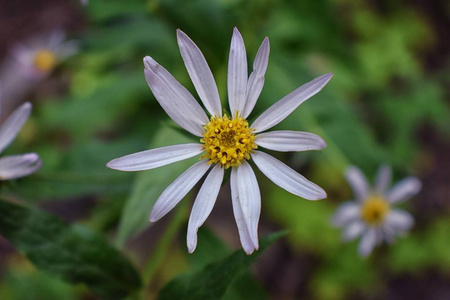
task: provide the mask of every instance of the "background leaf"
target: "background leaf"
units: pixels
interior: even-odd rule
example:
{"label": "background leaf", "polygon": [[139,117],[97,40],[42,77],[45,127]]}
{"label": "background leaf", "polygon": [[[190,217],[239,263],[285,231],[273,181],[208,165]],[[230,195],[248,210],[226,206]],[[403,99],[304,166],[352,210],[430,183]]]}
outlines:
{"label": "background leaf", "polygon": [[139,288],[141,284],[139,276],[134,268],[126,258],[113,248],[99,235],[82,226],[75,226],[71,227],[59,219],[45,212],[21,206],[0,200],[0,233],[5,237],[21,252],[28,257],[33,264],[40,270],[61,278],[66,281],[73,283],[83,283],[97,293],[109,299],[120,299],[130,294]]}
{"label": "background leaf", "polygon": [[268,236],[260,240],[260,249],[252,255],[248,255],[241,249],[234,252],[230,255],[218,261],[212,263],[208,265],[203,269],[199,271],[177,277],[166,285],[161,292],[158,299],[162,300],[167,299],[194,299],[198,300],[203,299],[221,299],[235,279],[241,276],[259,255],[273,242],[285,234],[284,232],[279,232]]}

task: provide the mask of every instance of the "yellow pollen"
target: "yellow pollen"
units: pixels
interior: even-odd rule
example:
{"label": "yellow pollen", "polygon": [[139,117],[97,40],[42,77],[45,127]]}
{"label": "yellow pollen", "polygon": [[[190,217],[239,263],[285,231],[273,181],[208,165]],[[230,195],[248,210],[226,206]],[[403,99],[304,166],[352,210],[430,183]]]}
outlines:
{"label": "yellow pollen", "polygon": [[220,163],[226,168],[239,166],[244,159],[250,160],[250,154],[257,146],[254,141],[255,137],[252,130],[246,120],[239,117],[230,120],[226,115],[222,118],[215,116],[211,117],[210,122],[204,126],[205,132],[203,133],[203,137],[200,141],[204,144],[205,154],[200,158],[208,158],[209,160],[208,164],[216,163]]}
{"label": "yellow pollen", "polygon": [[366,199],[361,208],[361,217],[367,224],[372,225],[380,225],[384,220],[388,213],[390,209],[389,203],[382,197],[378,195],[371,195]]}
{"label": "yellow pollen", "polygon": [[57,60],[54,54],[54,53],[51,52],[47,50],[38,50],[35,52],[34,59],[34,66],[39,70],[43,72],[48,72],[52,70],[55,66],[57,62]]}

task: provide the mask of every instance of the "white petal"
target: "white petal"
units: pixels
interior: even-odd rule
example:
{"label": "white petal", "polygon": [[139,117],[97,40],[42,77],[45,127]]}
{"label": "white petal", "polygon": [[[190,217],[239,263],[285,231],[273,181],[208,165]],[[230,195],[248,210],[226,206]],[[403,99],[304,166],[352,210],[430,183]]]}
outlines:
{"label": "white petal", "polygon": [[377,230],[374,228],[370,228],[363,234],[362,239],[359,245],[359,254],[364,257],[368,256],[371,253],[377,242]]}
{"label": "white petal", "polygon": [[60,29],[55,29],[57,30],[52,31],[46,42],[46,47],[51,50],[54,50],[62,44],[66,38],[66,35],[64,31]]}
{"label": "white petal", "polygon": [[268,177],[271,181],[287,191],[293,194],[309,200],[317,200],[326,198],[326,192],[321,188],[304,177],[280,161],[269,155],[263,152],[256,151],[251,155],[255,163],[264,175]]}
{"label": "white petal", "polygon": [[200,98],[211,115],[222,117],[222,108],[217,86],[211,71],[202,53],[195,43],[183,32],[178,29],[177,32],[177,39],[180,51],[187,70]]}
{"label": "white petal", "polygon": [[366,199],[369,194],[369,186],[366,178],[359,168],[358,168],[354,166],[351,166],[347,168],[345,172],[345,176],[352,189],[357,200],[362,201]]}
{"label": "white petal", "polygon": [[398,231],[403,232],[407,231],[411,228],[414,223],[414,219],[413,218],[408,212],[400,210],[395,209],[391,209],[391,210],[385,220],[386,224],[395,231]]}
{"label": "white petal", "polygon": [[[245,198],[245,193],[241,192],[242,185],[239,180],[238,168],[232,168],[231,173],[230,179],[231,193],[231,197],[233,204],[233,211],[236,222],[239,232],[239,237],[241,241],[242,247],[247,254],[252,254],[258,247],[258,240],[255,245],[252,237],[251,230],[248,225],[249,223],[247,219],[248,217],[244,211],[248,212],[248,207],[246,210],[242,205],[248,203],[246,202],[253,199],[246,199],[242,200],[241,197],[244,196]],[[260,196],[258,196],[259,202],[260,200]]]}
{"label": "white petal", "polygon": [[326,145],[325,141],[317,135],[312,133],[296,131],[272,131],[270,132],[262,133],[256,136],[256,140],[255,141],[257,145],[267,149],[284,152],[295,151],[299,151],[318,150],[323,149]]}
{"label": "white petal", "polygon": [[13,179],[23,177],[35,172],[39,169],[41,165],[41,161],[39,157],[36,153],[27,153],[29,154],[7,156],[0,159],[0,180]]}
{"label": "white petal", "polygon": [[242,113],[242,118],[247,118],[252,111],[263,88],[265,79],[264,77],[267,69],[269,57],[270,49],[270,45],[267,36],[263,41],[257,53],[253,66],[253,71],[250,75],[248,80],[247,89],[246,102],[245,107]]}
{"label": "white petal", "polygon": [[343,226],[348,223],[355,220],[359,219],[360,215],[361,206],[353,201],[349,201],[340,205],[337,210],[333,217],[332,222],[334,226],[339,226],[337,227]]}
{"label": "white petal", "polygon": [[249,235],[256,250],[259,248],[258,235],[258,225],[260,216],[261,208],[261,200],[260,191],[256,177],[249,163],[244,160],[237,169],[238,192],[242,211],[245,220],[249,231]]}
{"label": "white petal", "polygon": [[301,86],[274,104],[270,107],[254,121],[250,128],[256,129],[255,133],[261,132],[270,128],[271,128],[279,123],[292,113],[298,106],[320,91],[329,81],[334,74],[330,73],[321,76]]}
{"label": "white petal", "polygon": [[232,202],[233,211],[238,229],[240,238],[241,244],[244,250],[248,254],[254,253],[255,247],[251,239],[249,233],[246,222],[245,221],[240,202],[238,190],[237,173],[237,169],[232,167],[230,178],[230,186],[231,190]]}
{"label": "white petal", "polygon": [[144,60],[145,69],[144,70],[147,82],[155,97],[161,106],[173,121],[186,130],[196,136],[202,136],[203,131],[203,127],[209,120],[207,116],[199,104],[191,94],[165,69],[149,56],[146,56]]}
{"label": "white petal", "polygon": [[187,246],[190,253],[194,251],[197,245],[197,234],[198,230],[203,224],[211,212],[216,200],[223,180],[224,172],[224,168],[222,168],[220,164],[217,164],[211,171],[205,180],[196,198],[190,215],[187,234]]}
{"label": "white petal", "polygon": [[383,165],[379,168],[375,183],[375,187],[377,192],[382,195],[387,191],[387,189],[391,183],[392,175],[391,167],[388,165]]}
{"label": "white petal", "polygon": [[362,234],[366,228],[366,225],[361,221],[359,219],[348,224],[345,228],[343,234],[343,238],[345,241],[349,241],[354,239]]}
{"label": "white petal", "polygon": [[403,201],[415,195],[420,191],[421,187],[421,181],[414,177],[409,177],[402,180],[393,187],[387,194],[387,199],[392,203],[402,202]]}
{"label": "white petal", "polygon": [[196,156],[197,155],[204,151],[202,145],[197,143],[193,143],[191,144],[182,144],[158,148],[135,153],[112,160],[107,164],[107,167],[113,169],[123,171],[137,171],[153,169],[159,167]]}
{"label": "white petal", "polygon": [[2,152],[14,139],[22,128],[26,121],[28,120],[32,107],[31,103],[26,102],[14,111],[2,125],[0,128],[0,152]]}
{"label": "white petal", "polygon": [[237,110],[241,116],[245,106],[246,98],[248,76],[246,51],[243,39],[239,31],[234,27],[230,50],[228,68],[228,80],[227,78],[228,94],[229,104],[232,116],[235,116]]}
{"label": "white petal", "polygon": [[60,45],[55,51],[59,59],[62,60],[71,56],[75,54],[79,51],[80,45],[78,41],[67,41]]}
{"label": "white petal", "polygon": [[209,167],[206,160],[202,160],[193,165],[182,174],[171,184],[165,189],[156,202],[151,212],[150,221],[153,222],[157,221],[165,215],[183,199],[186,195],[203,176],[207,171]]}

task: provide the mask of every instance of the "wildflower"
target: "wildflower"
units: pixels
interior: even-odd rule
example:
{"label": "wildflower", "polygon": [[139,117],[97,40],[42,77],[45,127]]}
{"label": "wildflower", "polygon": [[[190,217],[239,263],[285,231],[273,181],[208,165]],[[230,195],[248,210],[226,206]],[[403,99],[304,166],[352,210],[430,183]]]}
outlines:
{"label": "wildflower", "polygon": [[[31,174],[37,171],[41,165],[41,161],[39,157],[36,153],[27,153],[27,154],[7,156],[0,158],[0,180],[6,180],[20,178]],[[0,152],[2,152],[15,138],[29,117],[32,107],[30,102],[26,102],[14,111],[4,123],[0,127]]]}
{"label": "wildflower", "polygon": [[152,209],[150,221],[157,221],[169,212],[193,187],[206,173],[210,170],[194,202],[188,225],[187,240],[188,251],[192,253],[196,249],[198,228],[205,222],[213,207],[223,180],[225,169],[231,168],[230,179],[233,209],[242,245],[246,253],[250,254],[259,247],[257,230],[261,207],[260,191],[255,175],[248,161],[252,158],[257,167],[272,181],[289,192],[309,200],[325,199],[326,195],[324,190],[272,156],[257,150],[258,146],[277,151],[295,151],[318,150],[327,146],[321,137],[311,133],[291,131],[262,132],[278,124],[301,104],[321,90],[331,78],[332,74],[323,75],[298,88],[273,105],[261,115],[250,126],[246,119],[253,109],[263,87],[269,52],[269,39],[265,38],[258,51],[253,66],[253,71],[248,78],[246,50],[240,32],[235,28],[232,37],[228,68],[228,94],[231,116],[222,113],[222,107],[217,87],[214,78],[204,57],[197,45],[182,31],[177,31],[178,45],[187,70],[201,100],[211,117],[207,116],[197,101],[172,75],[152,58],[148,56],[144,58],[146,80],[156,99],[168,115],[183,129],[200,138],[200,143],[176,145],[153,149],[125,156],[111,161],[106,165],[110,168],[125,171],[135,171],[151,169],[199,155],[203,153],[199,161],[177,178],[161,195]]}
{"label": "wildflower", "polygon": [[404,179],[389,189],[391,181],[391,170],[389,166],[383,166],[379,169],[374,188],[370,188],[368,182],[363,174],[358,168],[351,166],[346,171],[346,178],[353,190],[356,200],[343,203],[338,209],[333,218],[334,225],[340,227],[344,227],[343,239],[348,241],[363,236],[359,245],[359,254],[362,256],[368,256],[376,245],[380,244],[384,241],[392,243],[396,237],[407,232],[413,224],[413,219],[410,214],[402,210],[392,208],[394,204],[402,202],[418,193],[421,188],[421,183],[416,177],[409,177]]}
{"label": "wildflower", "polygon": [[66,37],[63,31],[59,30],[52,31],[49,36],[39,36],[32,39],[25,43],[16,45],[13,47],[12,52],[13,57],[19,62],[21,66],[30,77],[35,78],[45,77],[47,75],[62,61],[68,57],[74,54],[78,51],[78,45],[76,41],[66,41]]}

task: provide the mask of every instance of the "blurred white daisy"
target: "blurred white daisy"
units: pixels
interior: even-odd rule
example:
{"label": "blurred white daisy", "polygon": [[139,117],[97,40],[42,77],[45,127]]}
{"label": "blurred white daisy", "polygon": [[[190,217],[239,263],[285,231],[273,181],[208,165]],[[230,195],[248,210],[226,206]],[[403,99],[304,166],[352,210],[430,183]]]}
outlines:
{"label": "blurred white daisy", "polygon": [[45,36],[37,36],[23,43],[15,45],[12,49],[12,55],[21,65],[27,74],[31,77],[35,77],[39,78],[47,75],[61,62],[68,57],[74,55],[78,50],[78,45],[77,41],[66,41],[66,36],[64,32],[60,30],[56,30]]}
{"label": "blurred white daisy", "polygon": [[345,171],[346,178],[353,190],[356,200],[341,204],[333,218],[333,225],[344,228],[343,239],[347,241],[357,238],[359,236],[363,236],[359,245],[359,254],[362,256],[368,256],[376,245],[380,244],[384,241],[391,243],[399,236],[407,232],[413,224],[413,217],[405,211],[393,208],[394,204],[402,202],[413,196],[419,192],[421,188],[421,183],[416,177],[409,177],[404,179],[389,189],[392,174],[390,166],[381,166],[376,177],[374,189],[370,187],[367,180],[362,172],[357,167],[351,166]]}
{"label": "blurred white daisy", "polygon": [[[0,180],[7,180],[14,179],[26,176],[35,172],[41,167],[41,161],[39,157],[36,153],[26,153],[28,154],[16,155],[11,155],[0,158]],[[28,119],[32,108],[31,103],[26,102],[14,111],[0,127],[0,153],[12,142]]]}
{"label": "blurred white daisy", "polygon": [[129,155],[113,160],[106,165],[110,168],[125,171],[135,171],[152,169],[202,154],[199,161],[177,178],[162,194],[156,202],[151,212],[150,221],[157,221],[169,212],[193,187],[206,173],[210,170],[197,196],[192,209],[188,225],[187,244],[190,253],[196,249],[198,228],[205,222],[213,207],[223,180],[225,169],[231,168],[230,180],[233,209],[242,245],[246,253],[250,254],[259,247],[257,230],[261,207],[260,190],[254,173],[248,161],[252,158],[257,167],[273,182],[289,192],[309,200],[315,200],[327,198],[324,190],[272,156],[257,150],[258,146],[277,151],[295,151],[318,150],[327,146],[321,137],[311,133],[291,131],[276,131],[260,133],[273,127],[282,121],[302,103],[320,91],[331,80],[332,74],[323,75],[298,88],[271,106],[250,125],[246,119],[253,109],[263,87],[265,73],[268,65],[269,41],[266,37],[258,50],[253,66],[253,71],[248,77],[246,50],[241,34],[235,27],[232,37],[228,68],[228,100],[232,116],[223,115],[221,102],[215,80],[203,55],[195,43],[183,31],[177,30],[177,40],[184,63],[198,94],[210,116],[209,118],[196,99],[165,69],[149,56],[144,58],[146,80],[155,97],[168,115],[181,127],[199,138],[199,143],[176,145],[149,150]]}

